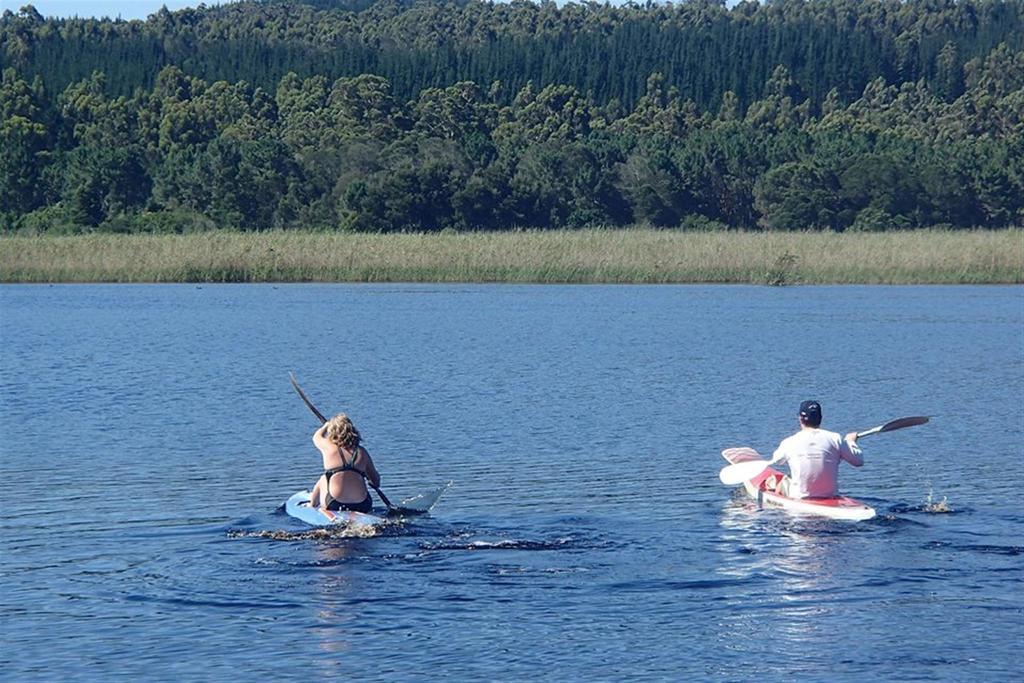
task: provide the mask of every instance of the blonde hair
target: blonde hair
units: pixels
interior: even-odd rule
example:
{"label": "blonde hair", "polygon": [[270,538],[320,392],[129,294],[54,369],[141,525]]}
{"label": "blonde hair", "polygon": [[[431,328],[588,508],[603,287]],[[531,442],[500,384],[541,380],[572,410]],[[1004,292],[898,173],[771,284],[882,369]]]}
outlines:
{"label": "blonde hair", "polygon": [[339,446],[351,450],[357,448],[360,444],[361,437],[359,432],[346,414],[340,413],[332,418],[326,423],[328,439]]}

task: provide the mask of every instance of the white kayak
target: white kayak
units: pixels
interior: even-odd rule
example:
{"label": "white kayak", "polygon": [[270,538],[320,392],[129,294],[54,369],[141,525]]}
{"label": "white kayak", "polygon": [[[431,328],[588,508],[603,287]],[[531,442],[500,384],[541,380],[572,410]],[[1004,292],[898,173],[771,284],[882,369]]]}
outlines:
{"label": "white kayak", "polygon": [[[784,473],[768,466],[754,477],[743,482],[744,490],[763,507],[779,508],[795,513],[817,515],[836,519],[858,521],[870,519],[876,516],[876,511],[869,506],[855,499],[844,496],[825,498],[790,498],[766,487],[766,481],[774,477],[781,479]],[[752,448],[743,447],[726,449],[721,454],[731,464],[753,461],[769,462]]]}
{"label": "white kayak", "polygon": [[285,503],[285,509],[287,514],[308,524],[316,526],[339,525],[377,526],[385,524],[387,520],[377,515],[348,510],[332,511],[322,508],[315,508],[310,506],[310,491],[299,491],[292,495]]}

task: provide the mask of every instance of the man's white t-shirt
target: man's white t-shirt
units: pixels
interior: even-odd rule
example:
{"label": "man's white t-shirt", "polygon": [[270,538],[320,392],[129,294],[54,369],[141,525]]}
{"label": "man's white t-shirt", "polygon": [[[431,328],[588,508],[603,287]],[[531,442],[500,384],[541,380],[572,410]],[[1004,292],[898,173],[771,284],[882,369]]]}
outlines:
{"label": "man's white t-shirt", "polygon": [[863,464],[862,451],[857,444],[846,441],[840,434],[820,429],[804,429],[783,440],[773,455],[773,462],[782,463],[788,462],[790,470],[789,496],[795,498],[819,498],[838,496],[838,469],[840,460],[845,460],[857,468]]}

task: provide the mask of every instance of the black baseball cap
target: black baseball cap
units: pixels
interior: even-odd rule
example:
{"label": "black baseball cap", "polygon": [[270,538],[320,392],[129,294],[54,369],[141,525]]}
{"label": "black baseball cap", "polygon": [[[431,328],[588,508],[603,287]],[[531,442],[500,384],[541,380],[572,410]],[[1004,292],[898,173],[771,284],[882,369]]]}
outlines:
{"label": "black baseball cap", "polygon": [[817,401],[811,400],[807,400],[800,403],[799,414],[806,422],[815,425],[820,424],[822,417],[821,405]]}

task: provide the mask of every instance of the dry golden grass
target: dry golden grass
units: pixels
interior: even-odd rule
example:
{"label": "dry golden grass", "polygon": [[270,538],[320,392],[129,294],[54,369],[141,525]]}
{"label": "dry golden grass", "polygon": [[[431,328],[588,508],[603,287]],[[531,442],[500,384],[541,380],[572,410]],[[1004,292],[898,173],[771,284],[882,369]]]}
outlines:
{"label": "dry golden grass", "polygon": [[658,283],[701,282],[783,284],[842,283],[1024,283],[1024,230],[980,231],[924,231],[877,233],[767,233],[662,231],[638,228],[625,230],[537,231],[495,233],[370,235],[311,232],[217,232],[183,235],[8,236],[0,238],[0,282],[106,282],[337,281]]}

